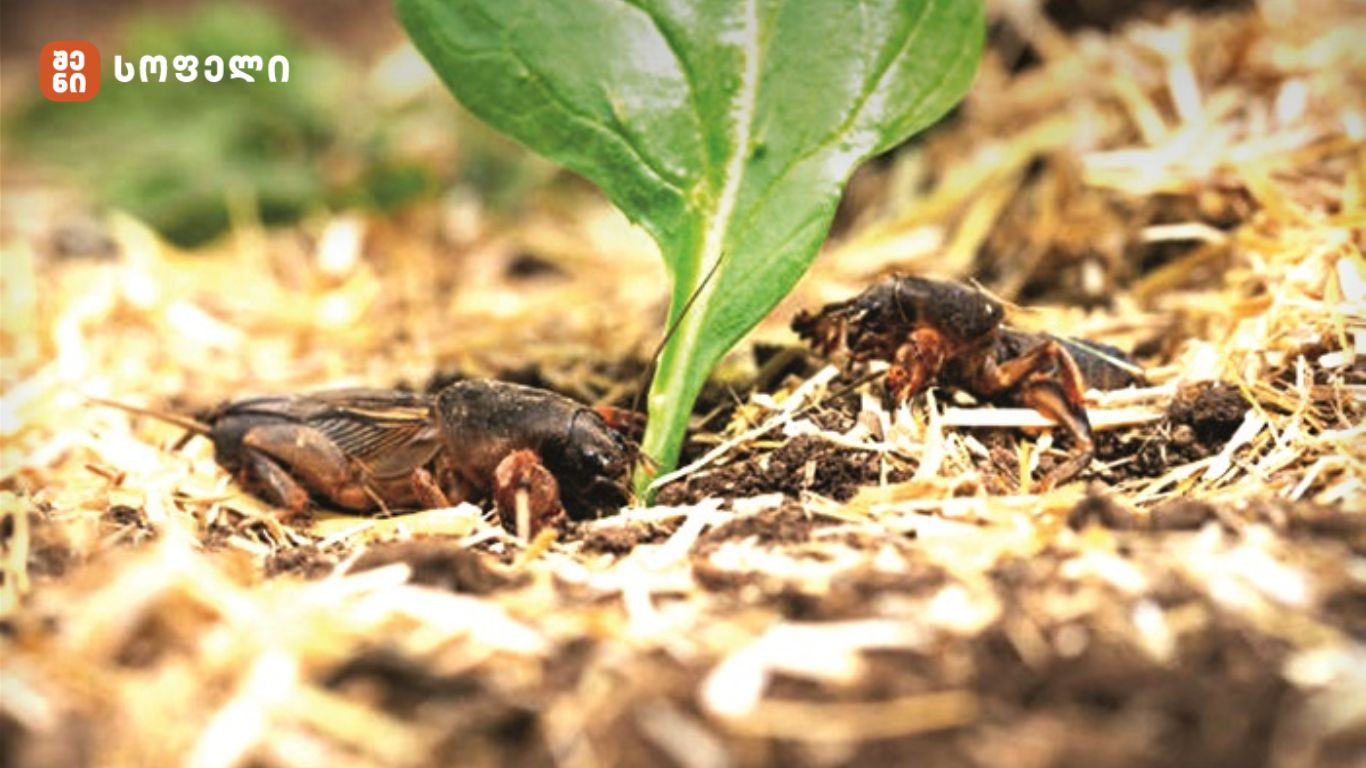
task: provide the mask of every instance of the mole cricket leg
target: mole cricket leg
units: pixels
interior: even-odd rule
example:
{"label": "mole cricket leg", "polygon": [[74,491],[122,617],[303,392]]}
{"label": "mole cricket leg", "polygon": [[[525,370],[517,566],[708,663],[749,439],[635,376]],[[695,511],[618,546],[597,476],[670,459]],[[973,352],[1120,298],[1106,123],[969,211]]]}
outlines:
{"label": "mole cricket leg", "polygon": [[1084,379],[1075,361],[1062,345],[1052,339],[1045,339],[1019,356],[999,363],[989,361],[983,367],[974,388],[986,396],[1014,388],[1030,376],[1047,370],[1050,364],[1055,365],[1059,372],[1058,383],[1067,402],[1080,412],[1080,418],[1084,421],[1083,395],[1085,388]]}
{"label": "mole cricket leg", "polygon": [[886,390],[895,403],[906,402],[927,387],[939,373],[947,356],[947,342],[939,332],[929,328],[921,328],[912,332],[907,339],[896,351],[885,381]]}
{"label": "mole cricket leg", "polygon": [[[1054,339],[1046,338],[1019,356],[1000,363],[994,363],[989,358],[979,371],[973,386],[983,395],[988,396],[1013,389],[1017,390],[1020,401],[1039,412],[1053,418],[1072,435],[1078,446],[1078,454],[1048,473],[1040,483],[1045,490],[1073,478],[1089,464],[1094,455],[1094,441],[1083,398],[1085,386],[1084,379],[1075,361],[1063,346]],[[1057,376],[1047,374],[1050,367],[1056,369]]]}
{"label": "mole cricket leg", "polygon": [[261,425],[251,428],[243,438],[243,446],[270,456],[281,464],[296,481],[342,509],[359,512],[371,511],[378,506],[373,492],[365,484],[350,459],[326,436],[314,429],[297,424],[282,423]]}
{"label": "mole cricket leg", "polygon": [[503,523],[508,530],[516,531],[519,496],[523,498],[529,514],[529,536],[533,536],[544,527],[556,525],[564,519],[566,514],[560,501],[558,483],[548,469],[543,465],[535,452],[523,448],[508,454],[497,466],[494,473],[493,497]]}
{"label": "mole cricket leg", "polygon": [[289,473],[267,455],[253,448],[246,448],[243,452],[246,462],[244,474],[248,480],[245,484],[257,490],[275,505],[284,508],[292,516],[302,513],[309,505],[309,493]]}
{"label": "mole cricket leg", "polygon": [[413,492],[421,506],[426,509],[443,509],[452,506],[452,502],[433,474],[428,470],[422,467],[414,469],[410,478]]}
{"label": "mole cricket leg", "polygon": [[1077,444],[1076,454],[1047,473],[1040,482],[1040,488],[1045,491],[1071,480],[1089,465],[1094,455],[1094,445],[1091,429],[1084,409],[1074,408],[1067,399],[1061,386],[1057,382],[1042,380],[1026,382],[1020,396],[1026,405],[1056,420],[1072,434]]}

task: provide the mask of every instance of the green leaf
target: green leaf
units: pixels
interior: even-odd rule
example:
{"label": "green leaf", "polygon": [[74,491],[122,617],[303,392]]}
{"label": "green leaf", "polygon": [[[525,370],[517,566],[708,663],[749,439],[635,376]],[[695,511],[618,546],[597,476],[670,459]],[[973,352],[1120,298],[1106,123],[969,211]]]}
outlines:
{"label": "green leaf", "polygon": [[666,470],[676,462],[692,405],[712,366],[777,303],[805,271],[827,232],[844,183],[860,162],[901,142],[945,113],[967,90],[980,57],[984,25],[980,0],[396,0],[401,20],[416,43],[459,100],[482,120],[597,183],[617,206],[652,234],[662,249],[673,285],[669,326],[677,325],[662,354],[649,399],[649,421],[642,449]]}

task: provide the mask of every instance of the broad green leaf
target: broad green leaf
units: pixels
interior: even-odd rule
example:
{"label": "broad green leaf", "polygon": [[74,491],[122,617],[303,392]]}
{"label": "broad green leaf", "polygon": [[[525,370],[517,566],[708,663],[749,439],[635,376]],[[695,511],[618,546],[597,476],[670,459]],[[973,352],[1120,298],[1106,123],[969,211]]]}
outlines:
{"label": "broad green leaf", "polygon": [[844,183],[860,162],[901,142],[945,113],[966,92],[980,56],[984,26],[982,0],[396,0],[401,20],[416,43],[460,101],[481,119],[598,184],[615,204],[652,234],[661,247],[672,281],[670,325],[677,329],[663,350],[649,399],[649,421],[642,449],[666,470],[675,464],[691,408],[710,370],[723,354],[776,305],[805,271],[827,232]]}

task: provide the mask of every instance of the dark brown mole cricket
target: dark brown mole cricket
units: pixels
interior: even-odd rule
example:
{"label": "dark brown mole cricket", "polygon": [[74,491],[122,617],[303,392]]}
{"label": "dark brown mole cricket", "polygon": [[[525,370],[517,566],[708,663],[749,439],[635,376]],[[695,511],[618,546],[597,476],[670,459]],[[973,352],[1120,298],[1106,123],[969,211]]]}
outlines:
{"label": "dark brown mole cricket", "polygon": [[956,283],[894,274],[874,284],[850,300],[829,304],[814,314],[801,310],[792,322],[792,328],[820,354],[827,356],[843,347],[853,361],[885,360],[890,363],[884,386],[895,402],[904,402],[935,383],[961,389],[985,401],[1029,406],[1062,424],[1077,444],[1076,456],[1051,471],[1042,482],[1045,488],[1071,479],[1089,464],[1095,450],[1091,427],[1082,396],[1088,387],[1105,390],[1128,386],[1142,381],[1142,370],[1121,351],[1111,346],[1039,333],[1027,333],[1003,326],[1005,308],[983,291]]}
{"label": "dark brown mole cricket", "polygon": [[259,396],[227,402],[193,419],[100,401],[180,425],[213,441],[216,461],[254,493],[296,515],[315,501],[346,511],[362,513],[448,506],[463,501],[492,497],[505,525],[512,528],[520,498],[525,505],[533,531],[569,517],[585,518],[600,510],[618,508],[630,500],[625,484],[632,453],[629,442],[607,423],[602,412],[548,391],[492,380],[471,380],[454,383],[435,395],[376,389],[346,389],[304,394]]}

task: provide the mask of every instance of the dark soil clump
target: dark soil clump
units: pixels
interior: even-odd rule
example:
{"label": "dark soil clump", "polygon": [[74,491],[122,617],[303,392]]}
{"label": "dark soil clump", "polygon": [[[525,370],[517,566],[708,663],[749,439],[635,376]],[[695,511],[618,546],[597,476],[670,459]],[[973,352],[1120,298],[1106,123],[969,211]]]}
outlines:
{"label": "dark soil clump", "polygon": [[779,507],[744,516],[726,523],[704,534],[699,540],[697,547],[699,553],[708,551],[724,541],[755,537],[758,543],[766,545],[795,544],[807,541],[816,523],[799,505],[785,504]]}
{"label": "dark soil clump", "polygon": [[692,504],[708,497],[743,498],[778,492],[794,498],[808,492],[843,501],[852,497],[860,487],[878,482],[880,472],[878,456],[874,453],[843,448],[815,436],[802,436],[790,440],[770,453],[752,457],[718,469],[701,472],[682,481],[664,487],[658,494],[659,503],[670,505]]}
{"label": "dark soil clump", "polygon": [[1194,530],[1203,527],[1206,523],[1218,519],[1217,511],[1213,506],[1205,502],[1195,500],[1178,498],[1160,505],[1153,509],[1150,522],[1152,528],[1159,530]]}
{"label": "dark soil clump", "polygon": [[291,575],[309,579],[315,579],[324,577],[331,573],[338,562],[338,557],[323,552],[312,546],[278,549],[266,559],[264,569],[267,576]]}
{"label": "dark soil clump", "polygon": [[1069,526],[1077,531],[1091,524],[1098,524],[1107,528],[1125,530],[1141,528],[1144,521],[1129,508],[1116,502],[1113,498],[1104,492],[1102,487],[1094,486],[1088,490],[1087,496],[1077,503],[1069,512],[1066,519]]}
{"label": "dark soil clump", "polygon": [[1104,480],[1112,483],[1134,478],[1149,478],[1161,476],[1172,468],[1208,457],[1220,451],[1242,423],[1249,406],[1237,388],[1222,382],[1192,386],[1179,392],[1168,408],[1165,418],[1155,425],[1135,430],[1099,433],[1096,437],[1097,459],[1113,466],[1104,473]]}
{"label": "dark soil clump", "polygon": [[501,571],[484,556],[476,552],[447,543],[429,540],[417,540],[405,542],[390,542],[374,546],[358,559],[353,569],[356,573],[400,562],[407,563],[412,569],[411,583],[431,586],[452,591],[481,595],[517,585],[523,580]]}
{"label": "dark soil clump", "polygon": [[1202,501],[1180,498],[1171,500],[1159,505],[1146,515],[1118,502],[1104,490],[1103,486],[1096,484],[1088,491],[1087,496],[1075,505],[1067,516],[1068,525],[1077,531],[1091,524],[1097,524],[1113,530],[1166,531],[1197,530],[1207,523],[1219,519],[1218,511],[1211,505]]}
{"label": "dark soil clump", "polygon": [[644,523],[634,523],[625,525],[598,526],[588,530],[582,537],[585,552],[618,555],[627,554],[638,545],[663,541],[673,532],[666,526]]}
{"label": "dark soil clump", "polygon": [[1175,430],[1187,425],[1193,430],[1195,440],[1211,453],[1229,440],[1241,423],[1249,406],[1237,388],[1222,382],[1200,385],[1179,392],[1168,410],[1168,419]]}

